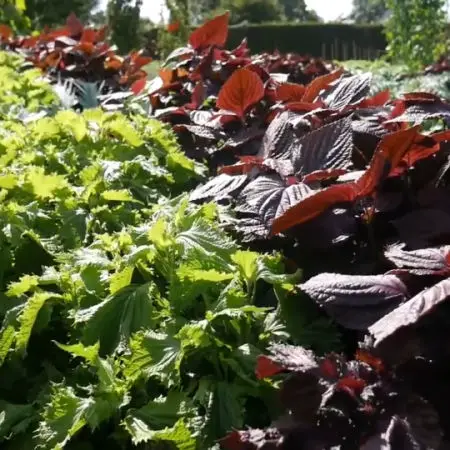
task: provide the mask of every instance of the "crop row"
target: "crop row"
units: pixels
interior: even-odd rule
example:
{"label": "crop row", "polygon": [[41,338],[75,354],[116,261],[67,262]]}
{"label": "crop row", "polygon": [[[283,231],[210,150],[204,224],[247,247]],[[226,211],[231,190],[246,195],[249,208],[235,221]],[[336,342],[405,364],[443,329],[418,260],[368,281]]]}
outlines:
{"label": "crop row", "polygon": [[[5,108],[0,129],[2,206],[4,318],[0,336],[0,354],[5,381],[3,395],[9,448],[58,448],[107,442],[114,449],[149,443],[154,449],[169,444],[182,449],[324,448],[361,449],[440,448],[448,441],[447,380],[448,300],[450,292],[448,181],[449,104],[434,94],[419,92],[392,99],[388,90],[370,96],[370,74],[352,75],[325,63],[290,55],[251,55],[245,41],[233,51],[224,50],[228,29],[228,14],[213,19],[192,33],[187,46],[172,52],[156,79],[148,83],[141,77],[113,99],[122,113],[82,107],[83,113],[59,109],[50,88],[30,76],[17,77],[15,88],[21,109]],[[47,71],[47,76],[67,75],[66,55],[77,51],[92,33],[79,27],[75,35],[73,18],[52,38],[55,46],[62,35],[76,42],[57,44],[58,64]],[[30,114],[33,94],[46,99],[46,107],[37,114]],[[42,44],[42,37],[26,44],[28,60]],[[86,83],[89,70],[75,62]],[[8,37],[11,50],[25,45]]]}

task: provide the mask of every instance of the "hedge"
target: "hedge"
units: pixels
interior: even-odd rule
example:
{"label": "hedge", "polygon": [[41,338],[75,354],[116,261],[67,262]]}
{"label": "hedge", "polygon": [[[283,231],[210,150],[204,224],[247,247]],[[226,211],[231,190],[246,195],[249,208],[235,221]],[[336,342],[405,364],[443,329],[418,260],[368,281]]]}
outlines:
{"label": "hedge", "polygon": [[235,46],[246,36],[253,54],[265,51],[272,51],[277,49],[282,52],[294,52],[316,56],[321,56],[328,59],[375,59],[386,49],[386,41],[383,31],[383,27],[379,25],[321,24],[266,24],[235,27],[230,28],[228,44],[229,49]]}
{"label": "hedge", "polygon": [[[258,53],[266,51],[272,51],[277,49],[282,52],[293,52],[331,59],[347,60],[352,59],[374,59],[378,57],[384,52],[387,43],[384,34],[382,25],[363,25],[328,23],[324,24],[312,23],[292,24],[268,23],[270,24],[254,24],[242,26],[234,26],[230,27],[229,37],[227,47],[232,48],[240,43],[245,36],[253,53]],[[158,31],[154,29],[148,35],[148,42],[154,41]]]}

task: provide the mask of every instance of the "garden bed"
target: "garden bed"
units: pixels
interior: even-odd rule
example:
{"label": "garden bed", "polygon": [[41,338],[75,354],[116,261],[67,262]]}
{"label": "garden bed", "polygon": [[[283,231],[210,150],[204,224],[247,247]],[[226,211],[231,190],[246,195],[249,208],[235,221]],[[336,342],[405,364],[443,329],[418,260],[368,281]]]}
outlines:
{"label": "garden bed", "polygon": [[[416,92],[399,95],[373,87],[371,74],[345,71],[336,64],[298,55],[265,54],[252,56],[244,40],[235,50],[224,50],[229,16],[223,15],[194,31],[187,46],[174,51],[151,82],[146,81],[147,56],[136,51],[122,59],[104,41],[100,31],[86,29],[72,17],[65,28],[30,40],[4,37],[0,74],[1,315],[0,350],[1,447],[7,450],[35,448],[54,449],[134,448],[225,449],[355,449],[444,448],[449,439],[447,362],[450,233],[448,120],[450,105],[436,93]],[[42,71],[25,70],[23,57]]]}

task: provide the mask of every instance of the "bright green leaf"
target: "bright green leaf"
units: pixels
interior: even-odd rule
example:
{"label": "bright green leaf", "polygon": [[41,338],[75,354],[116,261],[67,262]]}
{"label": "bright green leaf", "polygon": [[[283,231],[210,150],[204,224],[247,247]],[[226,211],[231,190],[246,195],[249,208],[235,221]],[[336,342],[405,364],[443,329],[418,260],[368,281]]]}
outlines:
{"label": "bright green leaf", "polygon": [[84,359],[92,365],[96,364],[98,359],[99,345],[97,342],[95,345],[89,346],[84,346],[80,343],[75,344],[71,345],[66,345],[55,342],[56,345],[61,349],[69,353],[75,357],[79,357]]}
{"label": "bright green leaf", "polygon": [[134,266],[128,266],[111,276],[110,281],[110,294],[114,294],[119,291],[119,290],[128,286],[131,282],[134,270]]}
{"label": "bright green leaf", "polygon": [[140,286],[131,285],[124,288],[109,297],[102,302],[89,308],[83,309],[78,311],[75,316],[76,323],[82,323],[84,335],[87,343],[93,343],[99,341],[102,351],[111,352],[118,348],[123,348],[127,346],[129,338],[131,334],[152,325],[152,303],[156,288],[151,282]]}
{"label": "bright green leaf", "polygon": [[44,168],[40,167],[34,167],[27,173],[26,180],[30,185],[32,190],[37,197],[42,199],[54,197],[54,192],[67,186],[67,181],[63,175],[58,175],[54,174],[50,175],[45,174]]}
{"label": "bright green leaf", "polygon": [[6,174],[4,175],[0,175],[0,188],[5,189],[12,189],[17,186],[18,182],[18,179],[16,175],[10,174]]}
{"label": "bright green leaf", "polygon": [[82,398],[77,396],[72,388],[59,385],[54,388],[51,398],[50,403],[46,405],[42,415],[42,419],[39,424],[36,434],[39,444],[46,450],[62,450],[73,436],[86,425],[85,414],[92,404],[93,400],[90,398]]}
{"label": "bright green leaf", "polygon": [[132,146],[137,147],[141,146],[144,143],[137,132],[133,127],[130,122],[123,117],[110,121],[108,121],[103,124],[103,128],[115,135],[115,136],[123,139]]}
{"label": "bright green leaf", "polygon": [[6,295],[12,297],[19,297],[24,294],[38,287],[39,283],[39,277],[35,275],[25,275],[20,278],[20,281],[11,283],[6,291]]}
{"label": "bright green leaf", "polygon": [[114,201],[135,202],[140,203],[135,199],[134,199],[130,192],[125,189],[121,189],[123,190],[108,190],[104,191],[101,195],[104,200],[110,201]]}
{"label": "bright green leaf", "polygon": [[25,350],[28,344],[29,339],[33,329],[34,324],[41,309],[48,300],[52,299],[63,298],[59,295],[48,292],[36,292],[33,296],[29,298],[25,304],[21,313],[18,318],[19,323],[19,327],[16,338],[16,348],[19,350]]}
{"label": "bright green leaf", "polygon": [[139,333],[133,337],[130,344],[131,354],[127,359],[125,369],[125,376],[128,378],[136,378],[142,375],[149,377],[154,376],[164,381],[169,379],[174,371],[180,358],[181,352],[180,342],[172,337],[165,333],[157,333],[152,331],[148,331],[144,333]]}
{"label": "bright green leaf", "polygon": [[177,450],[197,450],[196,441],[182,419],[179,420],[173,427],[160,430],[152,430],[142,418],[133,416],[131,413],[124,421],[124,426],[130,434],[132,438],[132,442],[136,445],[143,442],[159,441],[171,443]]}
{"label": "bright green leaf", "polygon": [[239,250],[233,254],[231,258],[233,262],[237,265],[245,281],[250,284],[256,281],[258,255],[257,253],[249,251],[243,251]]}

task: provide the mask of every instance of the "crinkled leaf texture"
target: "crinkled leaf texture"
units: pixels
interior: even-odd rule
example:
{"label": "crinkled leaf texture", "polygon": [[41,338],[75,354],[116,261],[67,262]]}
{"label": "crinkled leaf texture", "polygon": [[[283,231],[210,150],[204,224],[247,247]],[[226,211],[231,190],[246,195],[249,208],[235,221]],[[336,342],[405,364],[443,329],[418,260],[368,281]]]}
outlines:
{"label": "crinkled leaf texture", "polygon": [[327,188],[314,192],[289,209],[282,215],[274,220],[272,227],[272,234],[278,234],[295,226],[308,221],[320,215],[330,208],[339,204],[349,204],[360,198],[371,195],[379,185],[398,164],[418,136],[417,128],[410,128],[385,136],[380,142],[368,168],[356,181],[333,185]]}
{"label": "crinkled leaf texture", "polygon": [[241,216],[238,226],[239,230],[245,234],[263,237],[267,237],[273,220],[282,215],[289,209],[309,195],[311,190],[307,185],[300,183],[296,185],[288,186],[285,183],[278,175],[260,175],[243,189],[236,202],[236,210]]}
{"label": "crinkled leaf texture", "polygon": [[351,159],[353,148],[353,133],[350,118],[347,117],[326,125],[305,135],[296,142],[295,148],[292,156],[294,169],[297,176],[305,175],[317,170],[334,169],[348,169],[351,165]]}
{"label": "crinkled leaf texture", "polygon": [[403,269],[411,273],[418,275],[429,275],[433,274],[440,275],[444,275],[450,273],[450,246],[445,246],[437,248],[427,248],[410,251],[403,250],[404,245],[398,244],[389,247],[385,252],[384,256],[399,269]]}
{"label": "crinkled leaf texture", "polygon": [[76,433],[86,425],[86,414],[93,405],[93,400],[90,398],[82,398],[77,396],[72,387],[56,386],[51,401],[45,408],[42,419],[36,432],[39,444],[45,449],[62,449]]}
{"label": "crinkled leaf texture", "polygon": [[399,100],[393,112],[393,118],[386,122],[409,122],[419,124],[426,120],[440,118],[449,119],[450,115],[450,104],[443,101],[439,97],[432,94],[428,94],[430,97],[424,99],[422,95],[410,94],[405,95],[406,100]]}
{"label": "crinkled leaf texture", "polygon": [[443,303],[447,301],[450,296],[450,278],[441,281],[433,286],[422,291],[412,298],[398,307],[375,323],[369,329],[370,334],[374,337],[374,343],[375,347],[383,345],[386,349],[388,345],[395,344],[396,335],[411,327],[417,326],[420,321],[431,313]]}
{"label": "crinkled leaf texture", "polygon": [[239,428],[244,425],[243,409],[244,401],[244,391],[241,386],[235,383],[230,383],[222,381],[219,382],[206,380],[202,380],[196,395],[197,400],[202,404],[206,411],[205,420],[202,428],[202,432],[204,441],[204,446],[210,445],[217,440],[233,429]]}
{"label": "crinkled leaf texture", "polygon": [[130,285],[120,290],[100,303],[91,307],[84,309],[78,311],[75,316],[76,323],[83,324],[83,331],[86,342],[91,344],[100,341],[101,348],[102,352],[110,353],[116,350],[126,348],[131,334],[143,328],[151,326],[152,322],[152,304],[155,287],[152,282],[141,285]]}
{"label": "crinkled leaf texture", "polygon": [[138,409],[130,409],[125,418],[123,424],[131,436],[132,442],[136,445],[143,442],[156,441],[165,441],[173,443],[178,448],[187,450],[196,448],[196,441],[187,427],[185,422],[188,417],[192,415],[193,411],[191,403],[183,392],[170,391],[167,397],[159,397]]}
{"label": "crinkled leaf texture", "polygon": [[300,285],[300,289],[307,294],[330,314],[335,321],[348,328],[360,330],[364,330],[408,298],[407,286],[395,275],[373,275],[369,276],[347,275],[332,273],[322,273],[312,278]]}
{"label": "crinkled leaf texture", "polygon": [[312,351],[303,348],[290,345],[280,344],[275,344],[269,350],[271,355],[267,356],[263,355],[258,358],[258,361],[256,371],[258,378],[263,378],[270,377],[284,370],[303,373],[314,372],[319,368],[316,357]]}
{"label": "crinkled leaf texture", "polygon": [[342,78],[334,83],[331,89],[327,90],[326,94],[322,97],[327,106],[332,109],[341,109],[352,104],[356,103],[366,97],[370,90],[370,83],[372,77],[370,73],[368,73],[361,75],[355,75]]}
{"label": "crinkled leaf texture", "polygon": [[390,421],[386,430],[377,435],[370,438],[361,448],[361,450],[394,450],[398,449],[407,450],[418,450],[423,448],[412,434],[410,426],[406,419],[403,419],[398,416],[393,416]]}
{"label": "crinkled leaf texture", "polygon": [[147,426],[147,424],[140,419],[131,415],[125,419],[125,426],[132,438],[132,442],[136,445],[146,442],[154,442],[156,445],[159,441],[163,445],[171,445],[180,450],[197,450],[197,442],[183,420],[182,418],[172,427],[167,427],[160,430],[153,430]]}
{"label": "crinkled leaf texture", "polygon": [[215,199],[219,199],[228,196],[232,196],[238,192],[248,179],[246,175],[231,176],[227,174],[221,174],[214,178],[213,178],[205,184],[198,187],[190,194],[190,200],[194,202]]}
{"label": "crinkled leaf texture", "polygon": [[291,121],[300,116],[290,111],[283,111],[274,118],[266,130],[263,139],[262,145],[258,155],[264,158],[290,159],[292,154],[293,149],[296,144],[296,136],[294,132],[294,126]]}
{"label": "crinkled leaf texture", "polygon": [[127,377],[132,378],[142,378],[146,379],[153,376],[165,382],[177,375],[174,375],[177,364],[181,354],[181,346],[180,341],[171,336],[166,333],[160,333],[149,331],[136,333],[132,338],[130,344],[131,353],[126,360],[124,372]]}

